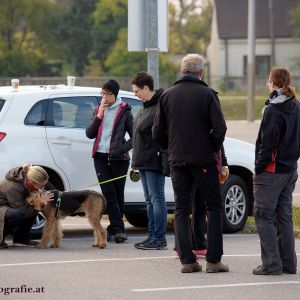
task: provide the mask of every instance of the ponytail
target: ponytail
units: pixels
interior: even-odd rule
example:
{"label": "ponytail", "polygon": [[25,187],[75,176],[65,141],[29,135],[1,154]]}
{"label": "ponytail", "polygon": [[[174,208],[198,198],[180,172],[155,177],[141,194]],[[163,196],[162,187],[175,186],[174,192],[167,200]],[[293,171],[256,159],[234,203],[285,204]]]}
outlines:
{"label": "ponytail", "polygon": [[295,88],[291,86],[284,86],[282,89],[282,94],[283,94],[289,97],[294,97],[294,98],[296,97]]}

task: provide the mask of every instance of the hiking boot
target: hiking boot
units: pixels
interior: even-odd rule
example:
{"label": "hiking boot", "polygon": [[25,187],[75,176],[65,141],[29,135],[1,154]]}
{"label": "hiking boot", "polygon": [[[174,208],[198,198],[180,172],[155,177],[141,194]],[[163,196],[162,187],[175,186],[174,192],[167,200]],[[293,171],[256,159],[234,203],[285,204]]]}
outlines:
{"label": "hiking boot", "polygon": [[140,242],[134,244],[134,247],[138,248],[139,245],[147,243],[152,239],[149,237],[146,238],[146,239]]}
{"label": "hiking boot", "polygon": [[256,275],[278,275],[282,274],[282,271],[280,270],[269,271],[265,270],[263,266],[261,266],[263,265],[259,266],[255,269],[253,269],[253,274]]}
{"label": "hiking boot", "polygon": [[8,248],[8,244],[3,241],[3,242],[0,243],[0,249],[7,249]]}
{"label": "hiking boot", "polygon": [[36,247],[39,243],[39,242],[32,240],[28,240],[24,241],[13,241],[13,246],[18,247]]}
{"label": "hiking boot", "polygon": [[228,264],[224,264],[221,262],[215,263],[211,263],[207,262],[206,267],[206,273],[213,273],[224,272],[228,272],[229,270],[229,266]]}
{"label": "hiking boot", "polygon": [[115,242],[118,243],[122,243],[127,240],[127,236],[126,233],[117,233],[115,236]]}
{"label": "hiking boot", "polygon": [[200,272],[202,271],[202,266],[197,262],[190,264],[183,264],[181,269],[181,273],[185,273]]}
{"label": "hiking boot", "polygon": [[146,250],[168,250],[166,241],[151,240],[145,243],[139,244],[141,245],[136,246],[137,249]]}

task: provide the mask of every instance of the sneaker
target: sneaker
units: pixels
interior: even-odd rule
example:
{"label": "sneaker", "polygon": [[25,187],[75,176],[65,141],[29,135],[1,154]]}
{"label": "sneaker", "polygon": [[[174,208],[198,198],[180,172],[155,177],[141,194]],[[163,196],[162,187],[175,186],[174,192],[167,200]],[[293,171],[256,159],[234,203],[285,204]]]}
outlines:
{"label": "sneaker", "polygon": [[207,253],[207,249],[204,249],[200,250],[192,250],[192,252],[196,255],[197,259],[205,257]]}
{"label": "sneaker", "polygon": [[139,245],[147,243],[152,239],[149,237],[146,238],[146,239],[140,242],[134,244],[134,247],[138,248]]}
{"label": "sneaker", "polygon": [[122,243],[127,240],[127,236],[126,233],[118,233],[114,236],[116,237],[114,238],[116,243]]}
{"label": "sneaker", "polygon": [[262,266],[258,266],[255,270],[254,268],[252,273],[255,275],[278,275],[282,274],[282,271],[281,270],[269,271],[265,270],[263,266],[261,265]]}
{"label": "sneaker", "polygon": [[36,247],[39,243],[39,242],[32,240],[29,240],[25,241],[13,241],[13,246],[18,247]]}
{"label": "sneaker", "polygon": [[183,264],[181,269],[181,273],[185,273],[200,272],[202,271],[202,266],[197,262],[190,264]]}
{"label": "sneaker", "polygon": [[1,242],[0,245],[0,249],[7,249],[8,248],[8,244],[4,242]]}
{"label": "sneaker", "polygon": [[113,234],[107,234],[107,242],[115,242],[115,237],[117,237]]}
{"label": "sneaker", "polygon": [[213,273],[224,272],[228,272],[229,270],[229,266],[228,264],[224,264],[221,262],[215,263],[211,263],[207,262],[206,267],[206,273]]}
{"label": "sneaker", "polygon": [[141,244],[135,247],[138,249],[147,250],[166,250],[168,249],[166,243],[166,241],[150,240],[149,242]]}

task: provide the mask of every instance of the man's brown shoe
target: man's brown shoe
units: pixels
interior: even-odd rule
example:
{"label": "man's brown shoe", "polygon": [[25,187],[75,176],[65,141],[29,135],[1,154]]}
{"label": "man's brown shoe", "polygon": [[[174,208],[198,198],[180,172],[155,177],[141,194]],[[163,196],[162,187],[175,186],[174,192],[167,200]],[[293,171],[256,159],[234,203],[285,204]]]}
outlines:
{"label": "man's brown shoe", "polygon": [[197,262],[190,264],[183,264],[182,267],[181,272],[184,273],[201,272],[202,270],[202,266]]}
{"label": "man's brown shoe", "polygon": [[229,266],[228,264],[224,264],[221,262],[215,263],[211,263],[207,262],[206,267],[206,273],[213,273],[224,272],[228,272],[229,270]]}

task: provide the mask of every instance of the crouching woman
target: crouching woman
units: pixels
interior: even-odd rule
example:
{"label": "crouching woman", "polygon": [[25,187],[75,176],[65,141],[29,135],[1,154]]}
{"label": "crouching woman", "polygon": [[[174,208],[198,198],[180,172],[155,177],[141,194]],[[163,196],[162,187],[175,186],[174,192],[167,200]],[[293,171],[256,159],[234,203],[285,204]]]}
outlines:
{"label": "crouching woman", "polygon": [[[36,246],[38,242],[30,240],[30,231],[38,212],[32,207],[27,204],[25,199],[29,194],[30,192],[42,190],[46,184],[49,178],[47,173],[43,168],[38,166],[24,165],[12,169],[8,171],[4,179],[0,181],[0,249],[7,248],[8,246],[5,242],[5,237],[10,233],[13,237],[13,246],[27,246],[31,247]],[[53,198],[53,193],[47,192],[41,196],[48,201]]]}

